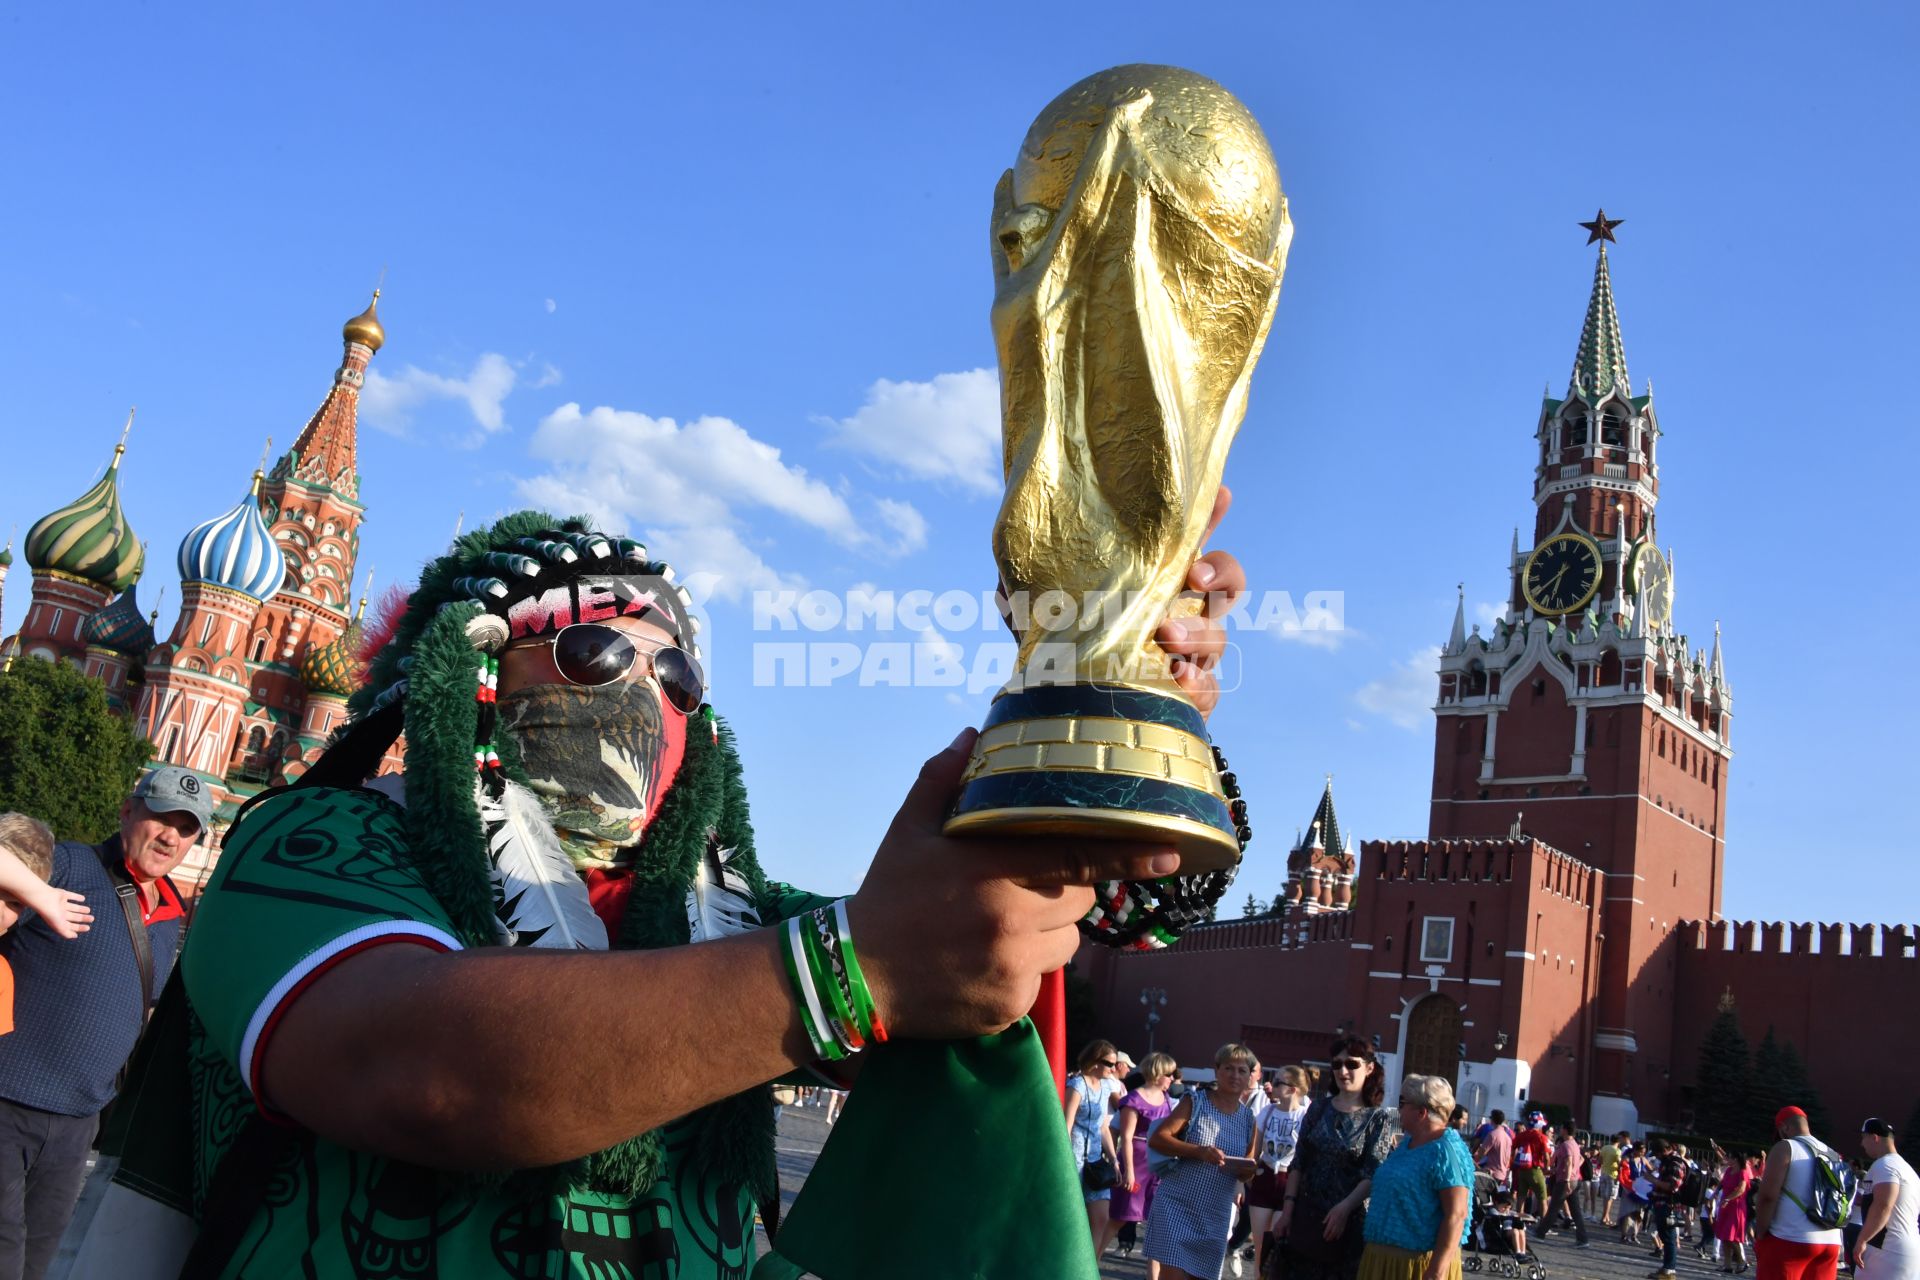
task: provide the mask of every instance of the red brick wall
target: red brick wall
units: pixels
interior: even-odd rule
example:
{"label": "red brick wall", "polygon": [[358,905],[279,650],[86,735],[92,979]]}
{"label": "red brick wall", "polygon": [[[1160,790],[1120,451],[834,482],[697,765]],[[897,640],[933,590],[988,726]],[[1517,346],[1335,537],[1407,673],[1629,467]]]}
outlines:
{"label": "red brick wall", "polygon": [[1821,1136],[1851,1155],[1861,1120],[1876,1114],[1904,1127],[1915,1100],[1914,1065],[1920,1058],[1920,962],[1914,950],[1915,927],[1793,925],[1720,922],[1714,925],[1690,923],[1676,936],[1674,1114],[1678,1114],[1680,1087],[1695,1083],[1700,1048],[1724,992],[1731,991],[1748,1045],[1756,1048],[1771,1025],[1777,1039],[1792,1043],[1808,1065],[1810,1077],[1832,1119],[1835,1131]]}

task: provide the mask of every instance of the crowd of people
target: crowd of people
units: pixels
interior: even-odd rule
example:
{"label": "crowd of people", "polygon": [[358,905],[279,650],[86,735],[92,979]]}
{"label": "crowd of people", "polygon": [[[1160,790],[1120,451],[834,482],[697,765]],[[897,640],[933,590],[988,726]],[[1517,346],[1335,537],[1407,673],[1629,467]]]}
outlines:
{"label": "crowd of people", "polygon": [[1102,1256],[1111,1245],[1130,1252],[1136,1234],[1154,1280],[1210,1280],[1224,1273],[1240,1277],[1250,1261],[1256,1274],[1303,1280],[1407,1280],[1458,1273],[1462,1246],[1466,1243],[1473,1164],[1466,1143],[1450,1122],[1457,1108],[1450,1083],[1436,1076],[1411,1075],[1402,1084],[1397,1107],[1385,1106],[1385,1068],[1362,1037],[1344,1037],[1331,1046],[1326,1071],[1292,1064],[1267,1073],[1248,1046],[1229,1042],[1215,1054],[1209,1084],[1189,1087],[1171,1056],[1151,1053],[1136,1067],[1107,1040],[1093,1041],[1082,1051],[1066,1092],[1065,1117],[1081,1166],[1090,1230]]}
{"label": "crowd of people", "polygon": [[1851,1163],[1811,1134],[1805,1112],[1790,1105],[1775,1118],[1779,1140],[1768,1152],[1732,1153],[1709,1141],[1701,1151],[1657,1135],[1637,1142],[1627,1132],[1595,1136],[1533,1110],[1514,1121],[1495,1109],[1476,1127],[1444,1078],[1414,1075],[1403,1080],[1396,1110],[1385,1107],[1385,1072],[1367,1040],[1355,1035],[1331,1044],[1324,1072],[1302,1064],[1265,1071],[1251,1049],[1231,1042],[1216,1053],[1210,1083],[1188,1085],[1173,1057],[1154,1052],[1136,1066],[1107,1040],[1087,1044],[1068,1083],[1065,1106],[1097,1251],[1131,1252],[1140,1231],[1150,1280],[1254,1275],[1287,1280],[1445,1280],[1460,1273],[1464,1250],[1507,1256],[1543,1275],[1529,1241],[1570,1232],[1574,1248],[1590,1248],[1593,1228],[1612,1230],[1623,1245],[1644,1245],[1658,1261],[1648,1280],[1675,1280],[1682,1242],[1724,1274],[1758,1273],[1760,1280],[1830,1280],[1842,1272],[1867,1280],[1920,1280],[1920,1183],[1887,1122],[1870,1118],[1861,1129],[1862,1160]]}

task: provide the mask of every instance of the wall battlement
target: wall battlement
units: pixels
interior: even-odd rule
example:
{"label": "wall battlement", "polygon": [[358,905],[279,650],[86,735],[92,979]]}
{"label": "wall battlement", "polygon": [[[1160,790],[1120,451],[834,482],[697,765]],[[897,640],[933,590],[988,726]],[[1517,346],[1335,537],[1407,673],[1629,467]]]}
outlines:
{"label": "wall battlement", "polygon": [[[1296,948],[1331,942],[1343,943],[1352,939],[1353,919],[1351,912],[1339,911],[1308,914],[1295,910],[1284,915],[1206,923],[1189,928],[1172,950],[1177,954],[1256,948]],[[1148,951],[1122,951],[1115,954],[1122,958],[1149,956],[1167,953]]]}
{"label": "wall battlement", "polygon": [[1379,882],[1496,883],[1530,879],[1542,889],[1588,907],[1600,898],[1601,878],[1597,869],[1531,836],[1498,839],[1408,840],[1372,841],[1361,844],[1361,873]]}
{"label": "wall battlement", "polygon": [[1695,951],[1746,954],[1844,957],[1862,959],[1913,960],[1920,957],[1920,927],[1912,925],[1886,925],[1803,922],[1703,921],[1681,921],[1681,943]]}

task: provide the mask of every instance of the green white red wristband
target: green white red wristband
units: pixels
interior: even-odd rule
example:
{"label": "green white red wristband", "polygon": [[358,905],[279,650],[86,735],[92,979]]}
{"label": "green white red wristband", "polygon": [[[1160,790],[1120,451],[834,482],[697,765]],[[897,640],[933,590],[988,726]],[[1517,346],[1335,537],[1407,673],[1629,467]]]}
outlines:
{"label": "green white red wristband", "polygon": [[809,1041],[816,1054],[824,1060],[838,1060],[888,1038],[854,950],[843,899],[786,921],[783,957]]}

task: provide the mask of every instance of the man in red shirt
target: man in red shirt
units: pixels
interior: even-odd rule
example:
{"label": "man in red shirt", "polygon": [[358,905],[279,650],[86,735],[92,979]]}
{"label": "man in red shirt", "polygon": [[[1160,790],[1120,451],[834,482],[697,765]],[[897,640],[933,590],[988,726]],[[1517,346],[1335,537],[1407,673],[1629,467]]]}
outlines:
{"label": "man in red shirt", "polygon": [[1552,1147],[1550,1178],[1551,1197],[1539,1234],[1544,1237],[1556,1219],[1556,1213],[1563,1211],[1571,1220],[1578,1248],[1589,1247],[1587,1227],[1575,1192],[1582,1181],[1582,1169],[1585,1158],[1579,1141],[1570,1125],[1563,1131],[1557,1144]]}
{"label": "man in red shirt", "polygon": [[1551,1159],[1551,1150],[1546,1134],[1545,1116],[1536,1111],[1527,1118],[1513,1144],[1513,1171],[1516,1202],[1525,1213],[1541,1215],[1547,1202],[1546,1171]]}

